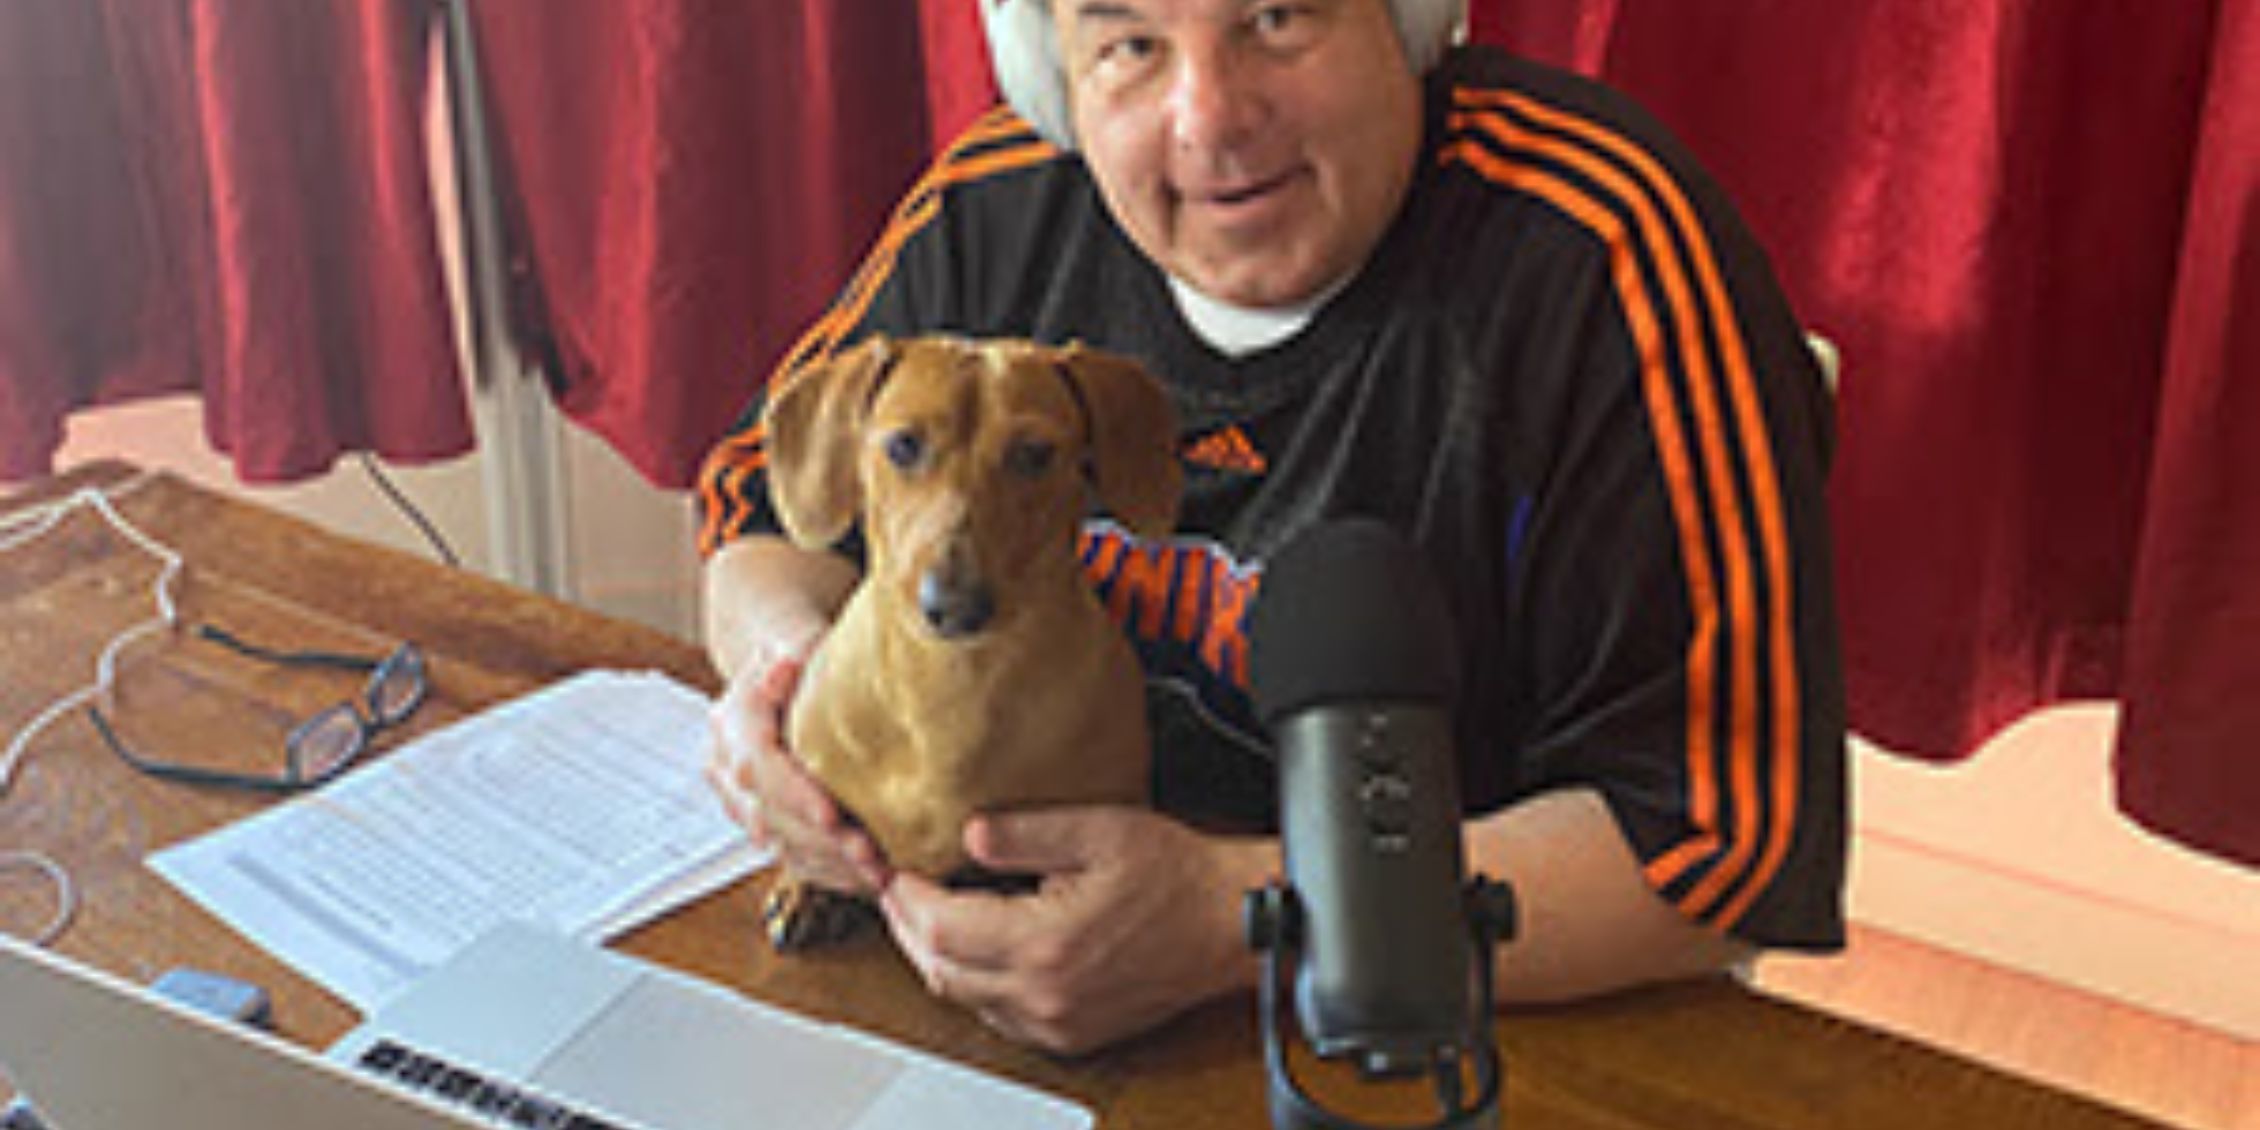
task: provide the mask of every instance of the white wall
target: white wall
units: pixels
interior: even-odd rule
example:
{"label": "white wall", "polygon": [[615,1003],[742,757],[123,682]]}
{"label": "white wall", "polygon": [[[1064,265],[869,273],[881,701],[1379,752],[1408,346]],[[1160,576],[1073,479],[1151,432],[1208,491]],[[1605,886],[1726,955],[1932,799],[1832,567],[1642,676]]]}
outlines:
{"label": "white wall", "polygon": [[2260,873],[2193,852],[2150,834],[2116,812],[2110,797],[2109,757],[2117,710],[2105,703],[2045,710],[2008,730],[1965,764],[1941,767],[1898,757],[1861,742],[1855,752],[1855,838],[1849,904],[1855,920],[2252,1039],[2260,1039]]}
{"label": "white wall", "polygon": [[[123,458],[143,466],[166,470],[212,488],[238,493],[350,535],[425,556],[435,556],[407,520],[392,507],[352,459],[342,460],[331,474],[304,483],[278,487],[250,487],[237,482],[227,460],[205,446],[199,401],[183,394],[83,412],[68,418],[65,444],[55,460],[59,468],[103,457]],[[437,526],[470,567],[489,571],[491,562],[477,468],[470,459],[418,467],[384,466],[394,481]]]}
{"label": "white wall", "polygon": [[[560,467],[566,559],[561,597],[693,639],[697,622],[697,568],[691,507],[686,494],[652,488],[605,445],[578,429],[566,426]],[[184,395],[101,409],[72,416],[58,466],[110,455],[170,471],[215,488],[232,491],[345,534],[428,557],[434,554],[406,517],[385,498],[354,458],[342,459],[327,476],[288,487],[252,487],[237,482],[228,463],[204,444],[199,402]],[[505,580],[493,549],[491,508],[508,504],[488,494],[481,453],[428,466],[383,465],[389,476],[455,547],[466,566]]]}

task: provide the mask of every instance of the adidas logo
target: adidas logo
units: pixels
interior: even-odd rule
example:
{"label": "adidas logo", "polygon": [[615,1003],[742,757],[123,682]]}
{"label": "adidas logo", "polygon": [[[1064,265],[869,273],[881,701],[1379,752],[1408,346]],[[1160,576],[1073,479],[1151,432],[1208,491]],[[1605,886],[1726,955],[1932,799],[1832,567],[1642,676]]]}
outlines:
{"label": "adidas logo", "polygon": [[1269,464],[1238,426],[1230,426],[1207,434],[1194,441],[1183,450],[1183,458],[1190,463],[1232,473],[1254,476],[1265,474]]}

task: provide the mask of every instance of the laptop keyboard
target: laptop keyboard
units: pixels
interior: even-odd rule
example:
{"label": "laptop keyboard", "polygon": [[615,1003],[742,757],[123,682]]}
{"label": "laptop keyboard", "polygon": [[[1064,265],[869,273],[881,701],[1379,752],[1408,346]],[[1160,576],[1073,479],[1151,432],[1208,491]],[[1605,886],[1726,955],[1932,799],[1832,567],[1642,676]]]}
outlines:
{"label": "laptop keyboard", "polygon": [[418,1052],[389,1040],[380,1040],[362,1053],[357,1065],[392,1081],[487,1118],[496,1125],[531,1130],[628,1130],[620,1125],[498,1081],[433,1056]]}

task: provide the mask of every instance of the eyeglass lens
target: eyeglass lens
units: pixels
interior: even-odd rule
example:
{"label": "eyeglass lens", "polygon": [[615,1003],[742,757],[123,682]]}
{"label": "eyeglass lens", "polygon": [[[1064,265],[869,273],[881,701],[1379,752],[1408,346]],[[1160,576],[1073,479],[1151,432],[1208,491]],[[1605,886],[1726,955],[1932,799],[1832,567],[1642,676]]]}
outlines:
{"label": "eyeglass lens", "polygon": [[377,724],[387,726],[400,723],[419,705],[427,686],[421,654],[411,647],[404,647],[391,655],[373,674],[364,695],[368,710]]}
{"label": "eyeglass lens", "polygon": [[368,728],[351,704],[340,703],[308,719],[288,738],[288,748],[299,780],[311,782],[323,780],[337,772],[358,754],[367,738]]}
{"label": "eyeglass lens", "polygon": [[404,646],[382,662],[371,676],[362,696],[366,717],[350,703],[340,703],[308,719],[287,740],[298,780],[317,783],[339,772],[362,751],[373,731],[401,723],[418,707],[427,689],[421,655],[414,647]]}

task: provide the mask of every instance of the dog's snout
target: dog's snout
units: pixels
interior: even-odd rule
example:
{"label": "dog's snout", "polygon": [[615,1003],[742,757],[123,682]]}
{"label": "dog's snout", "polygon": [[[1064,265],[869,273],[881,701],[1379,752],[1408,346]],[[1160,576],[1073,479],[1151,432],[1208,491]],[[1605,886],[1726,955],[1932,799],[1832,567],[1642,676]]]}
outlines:
{"label": "dog's snout", "polygon": [[987,584],[957,582],[935,572],[929,572],[920,578],[918,596],[920,609],[929,624],[940,637],[952,639],[974,635],[984,629],[994,617],[996,606],[994,594]]}

